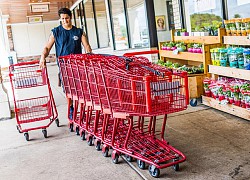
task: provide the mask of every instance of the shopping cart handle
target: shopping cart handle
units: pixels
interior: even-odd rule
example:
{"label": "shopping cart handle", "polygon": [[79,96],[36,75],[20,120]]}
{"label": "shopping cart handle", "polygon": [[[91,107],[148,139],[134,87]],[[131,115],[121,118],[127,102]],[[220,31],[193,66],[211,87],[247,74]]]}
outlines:
{"label": "shopping cart handle", "polygon": [[158,54],[159,52],[159,50],[148,50],[150,51],[146,51],[134,52],[126,53],[122,56],[127,56],[128,57],[137,55],[150,54]]}
{"label": "shopping cart handle", "polygon": [[39,64],[39,60],[34,60],[36,61],[22,62],[15,64],[10,65],[10,67],[21,66],[26,65]]}
{"label": "shopping cart handle", "polygon": [[162,73],[149,67],[139,64],[140,66],[152,72],[156,75],[161,76],[164,78],[164,73]]}

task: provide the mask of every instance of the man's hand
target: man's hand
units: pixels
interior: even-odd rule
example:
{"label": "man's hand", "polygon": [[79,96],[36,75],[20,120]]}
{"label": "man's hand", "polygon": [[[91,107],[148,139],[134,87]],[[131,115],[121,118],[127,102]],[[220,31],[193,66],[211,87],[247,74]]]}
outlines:
{"label": "man's hand", "polygon": [[46,67],[46,62],[45,58],[41,58],[40,61],[39,65],[41,69]]}

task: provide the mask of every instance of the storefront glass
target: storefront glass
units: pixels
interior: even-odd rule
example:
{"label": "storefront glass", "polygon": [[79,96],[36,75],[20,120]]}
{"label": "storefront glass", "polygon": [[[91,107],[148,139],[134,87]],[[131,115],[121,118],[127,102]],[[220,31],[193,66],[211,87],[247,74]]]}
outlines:
{"label": "storefront glass", "polygon": [[88,0],[84,5],[86,18],[86,23],[88,31],[88,36],[89,42],[92,48],[94,49],[98,48],[97,43],[96,29],[95,24],[93,11],[92,4],[92,0]]}
{"label": "storefront glass", "polygon": [[148,31],[146,14],[144,0],[136,0],[138,1],[132,0],[127,0],[127,6],[129,22],[129,30],[131,38],[131,44],[132,48],[144,48],[149,47],[149,40]]}
{"label": "storefront glass", "polygon": [[100,48],[108,47],[109,45],[109,39],[108,24],[107,19],[106,8],[105,1],[101,0],[95,0],[96,19],[97,20],[98,32],[99,42]]}
{"label": "storefront glass", "polygon": [[250,0],[227,0],[228,9],[228,13],[229,19],[236,18],[249,18],[250,16],[250,10],[249,12],[250,6]]}
{"label": "storefront glass", "polygon": [[128,49],[128,37],[126,27],[126,23],[124,9],[123,0],[116,0],[114,1],[110,1],[111,3],[112,18],[114,31],[115,44],[116,50]]}
{"label": "storefront glass", "polygon": [[203,32],[210,31],[211,33],[211,28],[214,32],[215,31],[221,26],[222,22],[222,5],[221,0],[185,0],[184,3],[185,8],[186,24],[188,31],[197,32]]}

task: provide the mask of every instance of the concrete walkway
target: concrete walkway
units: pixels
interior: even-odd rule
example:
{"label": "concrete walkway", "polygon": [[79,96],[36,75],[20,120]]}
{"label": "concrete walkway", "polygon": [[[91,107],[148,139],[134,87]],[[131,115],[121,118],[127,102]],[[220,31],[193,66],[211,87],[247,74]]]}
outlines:
{"label": "concrete walkway", "polygon": [[[100,152],[96,151],[94,147],[88,146],[86,142],[80,140],[80,137],[68,131],[66,115],[67,107],[65,98],[61,88],[57,86],[57,68],[56,64],[48,64],[48,68],[51,84],[59,115],[61,127],[57,128],[54,122],[48,129],[48,138],[44,139],[41,130],[29,132],[31,141],[27,142],[22,134],[17,133],[15,119],[0,121],[0,180],[34,180],[47,179],[51,180],[72,179],[76,180],[84,179],[88,180],[111,179],[127,180],[130,179],[142,179],[121,157],[117,166],[111,162],[111,158],[104,158]],[[189,106],[188,110],[175,114],[170,114],[167,125],[167,139],[170,144],[182,152],[187,156],[187,161],[180,165],[180,171],[176,172],[171,168],[162,169],[160,179],[174,179],[187,180],[192,179],[199,180],[203,179],[210,180],[227,180],[231,179],[244,180],[250,179],[250,122],[207,107],[200,105],[194,108]],[[131,164],[143,175],[145,179],[154,179],[149,174],[147,170],[139,170],[135,161]]]}

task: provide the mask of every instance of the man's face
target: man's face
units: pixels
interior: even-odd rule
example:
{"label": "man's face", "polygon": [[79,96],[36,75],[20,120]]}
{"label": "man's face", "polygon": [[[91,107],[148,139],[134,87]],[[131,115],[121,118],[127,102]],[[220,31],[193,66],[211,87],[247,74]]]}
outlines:
{"label": "man's face", "polygon": [[66,26],[70,26],[71,24],[71,19],[69,15],[67,14],[60,14],[60,19],[62,23],[62,25]]}

